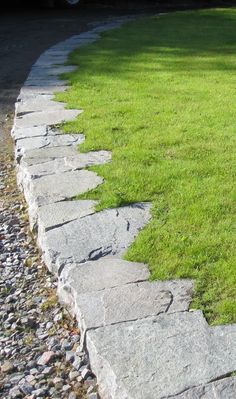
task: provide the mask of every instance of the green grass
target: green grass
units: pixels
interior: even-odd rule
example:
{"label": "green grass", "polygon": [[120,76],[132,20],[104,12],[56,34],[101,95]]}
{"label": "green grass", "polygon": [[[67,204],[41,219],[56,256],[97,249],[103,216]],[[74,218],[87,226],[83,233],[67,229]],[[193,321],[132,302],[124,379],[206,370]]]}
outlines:
{"label": "green grass", "polygon": [[202,309],[211,324],[236,322],[236,238],[235,234],[236,120],[235,116],[236,94],[235,78],[236,54],[236,9],[227,9],[175,13],[160,17],[153,17],[126,24],[123,28],[104,34],[101,40],[73,53],[70,61],[79,66],[77,72],[67,75],[72,87],[65,93],[61,93],[56,97],[67,102],[69,108],[82,108],[85,112],[77,119],[65,125],[65,132],[83,132],[86,136],[86,142],[79,148],[83,152],[102,149],[112,150],[113,158],[112,163],[90,168],[105,178],[105,183],[82,197],[100,200],[99,210],[108,207],[120,206],[139,201],[149,201],[153,202],[152,221],[140,234],[126,255],[127,260],[149,263],[152,279],[196,278],[196,287],[192,307]]}

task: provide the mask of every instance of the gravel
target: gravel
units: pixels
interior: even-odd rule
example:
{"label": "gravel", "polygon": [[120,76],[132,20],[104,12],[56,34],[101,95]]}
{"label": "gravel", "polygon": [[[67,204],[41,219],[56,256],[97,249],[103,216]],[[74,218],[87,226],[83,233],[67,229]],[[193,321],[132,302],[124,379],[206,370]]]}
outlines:
{"label": "gravel", "polygon": [[50,275],[41,261],[37,249],[34,238],[29,231],[24,200],[16,187],[14,176],[14,167],[13,162],[9,157],[0,161],[0,308],[0,398],[17,399],[24,398],[37,399],[44,398],[67,399],[98,398],[96,379],[89,368],[89,364],[86,354],[80,349],[80,331],[65,309],[58,304],[56,295],[57,283],[54,277]]}

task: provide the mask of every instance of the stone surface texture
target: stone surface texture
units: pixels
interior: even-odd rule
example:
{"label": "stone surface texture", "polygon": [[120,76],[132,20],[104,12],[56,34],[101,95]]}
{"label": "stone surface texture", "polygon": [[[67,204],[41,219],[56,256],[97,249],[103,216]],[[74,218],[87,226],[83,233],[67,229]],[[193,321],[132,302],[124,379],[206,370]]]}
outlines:
{"label": "stone surface texture", "polygon": [[[43,251],[43,258],[50,269],[56,273],[66,264],[71,263],[83,263],[91,260],[95,260],[107,256],[111,256],[121,257],[137,235],[138,233],[150,219],[149,204],[137,204],[132,206],[114,209],[109,209],[80,218],[76,219],[57,228],[49,230],[43,234],[38,236],[39,243]],[[86,171],[76,172],[79,173],[93,173]],[[87,182],[82,176],[81,181]],[[79,193],[79,184],[76,189]],[[68,185],[68,190],[72,186]]]}
{"label": "stone surface texture", "polygon": [[[101,32],[119,27],[128,18],[120,18],[115,21],[94,27],[90,32],[74,36],[43,53],[34,65],[18,97],[12,136],[15,140],[18,182],[22,189],[28,204],[31,227],[37,230],[39,246],[46,264],[58,279],[58,296],[76,317],[81,331],[82,343],[87,348],[92,369],[96,373],[101,399],[163,399],[167,398],[186,399],[194,398],[209,399],[226,399],[236,398],[236,378],[229,375],[236,370],[236,325],[209,327],[200,310],[189,312],[193,283],[189,280],[150,282],[147,264],[126,262],[122,257],[140,231],[150,221],[152,207],[147,203],[140,203],[115,209],[109,209],[96,213],[96,201],[74,200],[75,196],[92,189],[103,183],[103,178],[85,169],[89,166],[112,161],[112,154],[107,151],[99,151],[83,154],[78,151],[78,147],[85,139],[83,135],[63,135],[56,125],[79,116],[83,110],[65,109],[65,104],[56,102],[53,93],[67,89],[67,82],[60,80],[60,73],[73,71],[76,67],[65,65],[69,53],[75,49],[99,39]],[[90,371],[81,364],[81,359],[72,359],[83,377],[90,375]],[[68,351],[67,358],[71,359],[72,354]],[[42,397],[42,392],[36,396]]]}
{"label": "stone surface texture", "polygon": [[151,283],[147,281],[136,283],[132,283],[96,292],[96,291],[78,294],[78,290],[75,290],[75,295],[73,299],[74,309],[74,313],[79,321],[79,325],[83,335],[87,330],[133,320],[144,319],[148,316],[155,316],[163,313],[182,312],[188,309],[191,298],[190,294],[192,285],[185,282],[185,288],[181,282],[169,282],[164,285],[159,282],[155,282]]}
{"label": "stone surface texture", "polygon": [[85,201],[64,201],[50,204],[40,207],[38,213],[38,225],[43,231],[47,231],[76,219],[84,217],[91,214],[95,212],[94,207],[95,209],[96,201],[83,200]]}
{"label": "stone surface texture", "polygon": [[234,399],[236,395],[236,378],[232,377],[228,377],[211,383],[194,388],[190,389],[179,395],[172,397],[175,399]]}
{"label": "stone surface texture", "polygon": [[103,182],[103,180],[93,172],[85,170],[78,171],[72,171],[64,173],[60,173],[44,176],[38,179],[24,179],[23,184],[24,192],[29,208],[29,215],[32,227],[37,219],[38,210],[41,206],[70,199],[75,196],[83,193],[94,188]]}
{"label": "stone surface texture", "polygon": [[153,317],[132,322],[121,323],[88,331],[87,336],[87,346],[90,356],[91,365],[95,373],[99,370],[100,380],[100,391],[103,398],[132,398],[139,399],[148,398],[159,399],[171,397],[199,385],[206,384],[213,380],[232,372],[235,368],[236,356],[236,348],[234,343],[236,338],[236,325],[210,328],[199,311],[193,312],[181,312],[170,314],[162,314],[157,317]]}
{"label": "stone surface texture", "polygon": [[[102,291],[108,288],[112,288],[135,282],[145,281],[149,279],[149,272],[145,264],[130,262],[113,257],[108,256],[97,260],[96,262],[92,261],[83,263],[79,265],[75,264],[69,267],[65,267],[60,277],[59,282],[62,290],[83,294],[90,292]],[[85,273],[87,278],[84,278]]]}

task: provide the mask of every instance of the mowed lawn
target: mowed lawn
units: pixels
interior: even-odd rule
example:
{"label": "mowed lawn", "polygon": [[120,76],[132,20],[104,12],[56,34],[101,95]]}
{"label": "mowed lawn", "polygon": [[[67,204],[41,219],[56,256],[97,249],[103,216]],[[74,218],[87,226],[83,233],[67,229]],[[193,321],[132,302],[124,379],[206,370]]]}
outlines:
{"label": "mowed lawn", "polygon": [[78,119],[65,125],[65,131],[86,134],[86,142],[79,148],[82,152],[103,149],[112,151],[112,163],[90,168],[105,178],[105,183],[82,197],[101,200],[98,209],[121,206],[139,201],[151,201],[153,205],[151,222],[140,234],[126,255],[127,260],[149,263],[152,279],[194,278],[197,282],[192,307],[202,309],[210,324],[236,322],[236,222],[235,218],[236,178],[236,8],[175,13],[167,15],[150,17],[126,24],[120,29],[104,33],[100,41],[80,49],[72,54],[70,61],[79,66],[77,71],[68,75],[71,87],[67,92],[58,94],[57,98],[68,103],[69,108],[81,108],[85,111]]}

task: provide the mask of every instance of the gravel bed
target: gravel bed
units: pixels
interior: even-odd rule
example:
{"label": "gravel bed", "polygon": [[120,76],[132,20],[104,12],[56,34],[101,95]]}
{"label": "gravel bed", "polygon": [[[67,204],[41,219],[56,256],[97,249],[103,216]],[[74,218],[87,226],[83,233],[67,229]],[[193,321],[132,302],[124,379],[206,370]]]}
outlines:
{"label": "gravel bed", "polygon": [[48,272],[40,259],[34,239],[29,232],[25,206],[22,196],[16,188],[13,161],[7,157],[0,162],[0,319],[0,397],[5,399],[22,398],[32,399],[55,398],[81,399],[85,398],[94,399],[98,398],[96,380],[90,370],[87,357],[80,347],[80,331],[65,309],[58,304],[56,295],[57,281]]}

